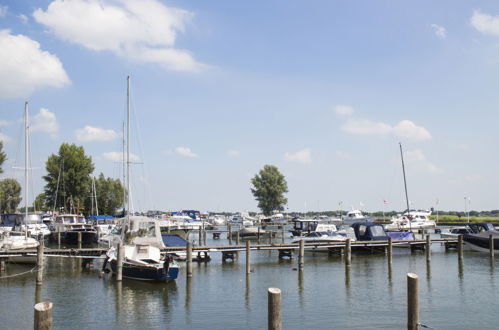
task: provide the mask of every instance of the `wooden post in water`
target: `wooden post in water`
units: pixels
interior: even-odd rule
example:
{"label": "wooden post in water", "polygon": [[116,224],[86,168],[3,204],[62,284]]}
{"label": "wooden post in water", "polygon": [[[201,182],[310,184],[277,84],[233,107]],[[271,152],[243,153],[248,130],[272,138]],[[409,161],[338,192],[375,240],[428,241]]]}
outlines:
{"label": "wooden post in water", "polygon": [[250,274],[251,270],[250,261],[250,241],[246,241],[246,273],[247,275]]}
{"label": "wooden post in water", "polygon": [[206,246],[207,236],[207,231],[205,228],[203,231],[203,245]]}
{"label": "wooden post in water", "polygon": [[0,258],[0,271],[5,271],[5,258]]}
{"label": "wooden post in water", "polygon": [[282,244],[284,244],[285,240],[285,229],[283,224],[282,227],[282,234],[281,232],[282,236]]}
{"label": "wooden post in water", "polygon": [[257,241],[258,244],[260,244],[261,227],[262,226],[258,226]]}
{"label": "wooden post in water", "polygon": [[231,236],[232,238],[232,228],[231,224],[228,224],[228,235],[227,237],[229,241],[229,245],[231,245],[232,240]]}
{"label": "wooden post in water", "polygon": [[278,288],[269,288],[268,291],[268,330],[282,330],[281,315],[281,290]]}
{"label": "wooden post in water", "polygon": [[124,248],[121,242],[118,245],[117,258],[116,277],[116,281],[122,281],[122,272],[123,266]]}
{"label": "wooden post in water", "polygon": [[409,330],[418,330],[419,321],[419,285],[418,283],[419,279],[417,275],[412,273],[407,273],[407,302],[408,306],[407,313],[408,311],[407,328]]}
{"label": "wooden post in water", "polygon": [[351,239],[349,238],[346,239],[345,250],[345,264],[346,266],[350,266],[351,264]]}
{"label": "wooden post in water", "polygon": [[298,261],[299,271],[303,271],[304,267],[304,243],[305,243],[303,239],[300,239],[299,244],[299,256]]}
{"label": "wooden post in water", "polygon": [[44,244],[43,237],[40,233],[39,240],[39,244],[37,248],[37,270],[36,285],[42,285],[43,281],[44,260]]}
{"label": "wooden post in water", "polygon": [[58,247],[60,247],[61,243],[61,233],[58,228],[57,235],[57,239]]}
{"label": "wooden post in water", "polygon": [[461,233],[458,237],[458,257],[459,259],[463,259],[463,236]]}
{"label": "wooden post in water", "polygon": [[431,239],[429,233],[426,237],[426,248],[425,246],[426,252],[426,258],[427,262],[431,261]]}
{"label": "wooden post in water", "polygon": [[200,225],[198,233],[198,245],[201,246],[203,241],[202,240],[203,236],[202,235],[202,228]]}
{"label": "wooden post in water", "polygon": [[52,329],[52,310],[53,304],[50,302],[43,302],[37,303],[34,307],[34,330],[48,330]]}
{"label": "wooden post in water", "polygon": [[392,263],[392,258],[393,246],[392,237],[388,237],[388,249],[387,253],[388,259],[388,264],[391,265]]}
{"label": "wooden post in water", "polygon": [[494,258],[494,239],[492,234],[490,234],[489,237],[489,249],[490,257],[493,258]]}
{"label": "wooden post in water", "polygon": [[240,243],[240,233],[238,230],[236,233],[236,245],[239,245]]}
{"label": "wooden post in water", "polygon": [[81,249],[82,245],[82,232],[78,232],[77,234],[77,238],[78,248]]}
{"label": "wooden post in water", "polygon": [[188,242],[187,245],[187,257],[186,261],[187,271],[187,277],[190,278],[192,277],[192,242]]}
{"label": "wooden post in water", "polygon": [[272,244],[273,233],[271,229],[269,232],[269,244]]}

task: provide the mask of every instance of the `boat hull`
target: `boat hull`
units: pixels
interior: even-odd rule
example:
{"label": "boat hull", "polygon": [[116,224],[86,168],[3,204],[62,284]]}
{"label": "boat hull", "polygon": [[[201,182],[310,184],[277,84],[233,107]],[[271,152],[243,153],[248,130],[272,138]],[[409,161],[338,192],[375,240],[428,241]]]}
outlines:
{"label": "boat hull", "polygon": [[[149,266],[145,266],[133,264],[125,261],[123,261],[122,276],[126,278],[143,281],[165,281],[174,280],[178,277],[179,269],[176,265],[168,268],[166,271],[164,267],[157,267],[153,265]],[[110,262],[112,271],[116,274],[117,266],[116,259]]]}
{"label": "boat hull", "polygon": [[499,251],[499,232],[495,231],[489,231],[476,234],[467,234],[463,235],[463,240],[472,250],[480,252],[490,252],[490,243],[489,238],[491,234],[493,236],[494,246],[494,251]]}

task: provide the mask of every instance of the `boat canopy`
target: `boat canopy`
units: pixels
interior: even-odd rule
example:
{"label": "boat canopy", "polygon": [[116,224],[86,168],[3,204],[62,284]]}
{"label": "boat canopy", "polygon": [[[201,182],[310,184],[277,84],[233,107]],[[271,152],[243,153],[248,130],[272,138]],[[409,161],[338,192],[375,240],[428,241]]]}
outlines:
{"label": "boat canopy", "polygon": [[387,240],[388,237],[382,225],[381,224],[377,224],[370,222],[357,222],[352,225],[355,233],[356,239],[360,241],[377,240]]}

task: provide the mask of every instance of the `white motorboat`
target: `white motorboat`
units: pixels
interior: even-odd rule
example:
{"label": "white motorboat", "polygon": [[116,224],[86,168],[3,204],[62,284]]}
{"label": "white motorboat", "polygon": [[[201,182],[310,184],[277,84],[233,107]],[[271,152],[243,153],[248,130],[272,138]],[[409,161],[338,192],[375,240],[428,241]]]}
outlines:
{"label": "white motorboat", "polygon": [[44,223],[40,214],[30,213],[26,216],[25,214],[17,214],[16,225],[14,228],[14,231],[23,233],[25,231],[29,234],[27,235],[37,239],[41,234],[44,238],[49,236],[51,233],[47,225]]}
{"label": "white motorboat", "polygon": [[351,241],[355,241],[355,237],[353,237],[353,238],[346,235],[341,234],[338,232],[312,232],[306,234],[298,239],[293,240],[293,243],[299,243],[300,240],[304,240],[307,243],[318,243],[339,242],[346,241],[349,237]]}
{"label": "white motorboat", "polygon": [[97,241],[97,232],[92,225],[87,223],[86,219],[82,215],[70,214],[61,214],[56,216],[53,225],[51,229],[53,234],[60,233],[63,240],[67,243],[76,244],[78,240],[79,233],[81,233],[82,242],[86,243],[93,242]]}
{"label": "white motorboat", "polygon": [[408,231],[423,229],[431,229],[436,227],[435,221],[429,219],[429,215],[431,215],[431,211],[408,211],[403,214],[393,218],[390,224],[385,225],[385,231]]}
{"label": "white motorboat", "polygon": [[348,212],[347,213],[346,215],[342,217],[343,223],[347,225],[350,225],[357,222],[364,221],[369,221],[369,218],[363,215],[363,213],[359,210],[352,210]]}
{"label": "white motorboat", "polygon": [[292,220],[293,226],[291,232],[293,236],[300,236],[314,232],[336,232],[337,228],[335,224],[323,222],[317,219],[304,219],[296,218]]}

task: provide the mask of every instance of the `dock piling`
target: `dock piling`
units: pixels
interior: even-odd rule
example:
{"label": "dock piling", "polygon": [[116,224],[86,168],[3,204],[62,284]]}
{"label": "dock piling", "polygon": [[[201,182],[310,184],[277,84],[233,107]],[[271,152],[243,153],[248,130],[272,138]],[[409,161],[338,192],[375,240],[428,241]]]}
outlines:
{"label": "dock piling", "polygon": [[300,239],[299,244],[299,256],[298,261],[299,271],[303,271],[304,267],[304,240],[302,239]]}
{"label": "dock piling", "polygon": [[239,245],[240,243],[240,233],[238,230],[236,233],[236,245]]}
{"label": "dock piling", "polygon": [[77,238],[78,248],[81,249],[82,245],[82,232],[78,232],[77,234]]}
{"label": "dock piling", "polygon": [[246,241],[246,274],[250,274],[251,270],[250,261],[250,241]]}
{"label": "dock piling", "polygon": [[458,257],[460,260],[463,259],[463,244],[464,246],[463,240],[463,236],[461,233],[458,237]]}
{"label": "dock piling", "polygon": [[0,258],[0,271],[3,271],[1,272],[5,271],[5,258]]}
{"label": "dock piling", "polygon": [[393,246],[392,237],[388,237],[388,247],[387,249],[388,263],[390,267],[392,264]]}
{"label": "dock piling", "polygon": [[345,264],[346,266],[350,266],[351,264],[351,239],[349,238],[346,239],[345,250]]}
{"label": "dock piling", "polygon": [[192,242],[188,242],[187,245],[187,256],[186,260],[187,272],[187,277],[190,278],[192,277]]}
{"label": "dock piling", "polygon": [[49,302],[41,302],[34,305],[34,330],[48,330],[52,329],[52,311],[53,303]]}
{"label": "dock piling", "polygon": [[122,243],[119,243],[118,245],[117,264],[116,271],[117,269],[116,280],[117,281],[122,281],[122,271],[123,267],[124,249]]}
{"label": "dock piling", "polygon": [[39,237],[39,244],[37,248],[37,270],[36,285],[42,285],[43,281],[44,260],[44,242],[43,237],[41,234]]}
{"label": "dock piling", "polygon": [[431,261],[431,239],[429,233],[426,237],[426,247],[425,245],[426,253],[426,260],[427,262]]}
{"label": "dock piling", "polygon": [[58,229],[57,234],[57,242],[59,248],[61,244],[61,233]]}
{"label": "dock piling", "polygon": [[257,241],[258,244],[260,244],[261,229],[261,226],[258,226]]}
{"label": "dock piling", "polygon": [[231,224],[228,224],[228,233],[227,237],[229,241],[229,245],[233,244],[232,243],[232,228]]}
{"label": "dock piling", "polygon": [[269,288],[268,291],[268,330],[282,330],[281,315],[281,290],[278,288]]}
{"label": "dock piling", "polygon": [[489,237],[489,247],[490,257],[493,258],[494,258],[494,239],[492,234],[490,234]]}
{"label": "dock piling", "polygon": [[413,273],[407,273],[407,295],[408,317],[407,330],[417,330],[420,322],[419,321],[419,280],[418,275]]}

